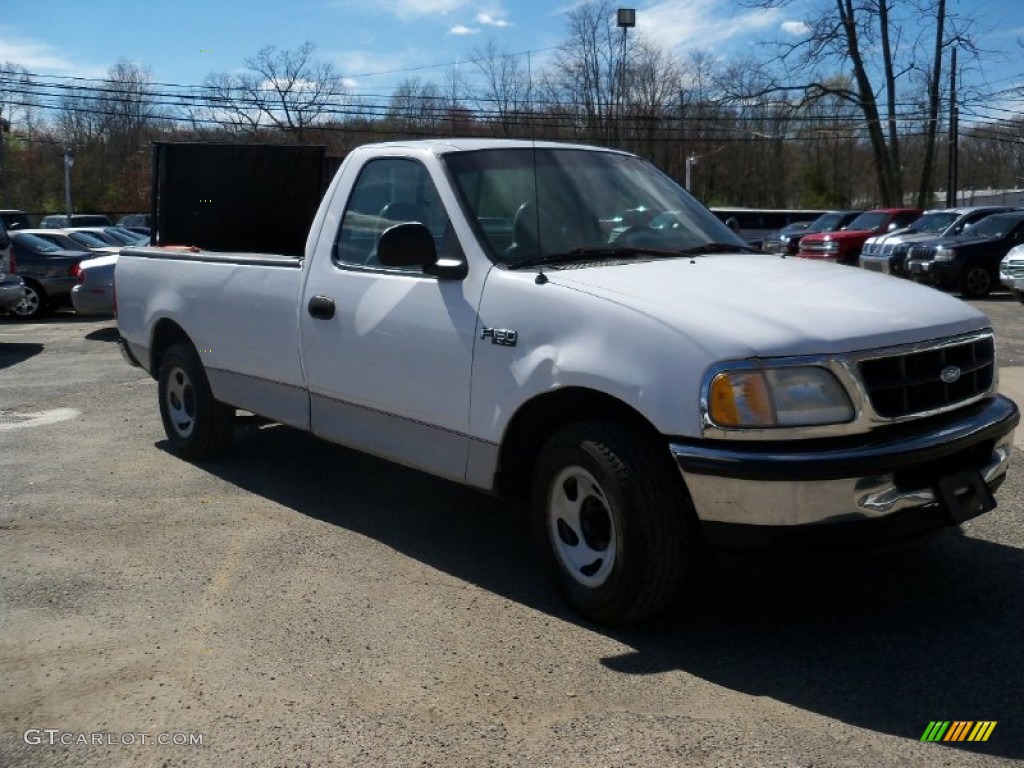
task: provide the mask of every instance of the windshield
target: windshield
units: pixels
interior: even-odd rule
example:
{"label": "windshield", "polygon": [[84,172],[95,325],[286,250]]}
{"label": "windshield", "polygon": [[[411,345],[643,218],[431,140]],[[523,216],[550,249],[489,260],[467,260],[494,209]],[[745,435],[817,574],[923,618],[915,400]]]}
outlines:
{"label": "windshield", "polygon": [[853,220],[846,229],[853,231],[862,230],[874,230],[879,228],[885,224],[889,218],[889,214],[882,212],[865,212]]}
{"label": "windshield", "polygon": [[71,232],[68,236],[72,239],[91,248],[101,247],[105,247],[109,245],[109,243],[89,232]]}
{"label": "windshield", "polygon": [[994,215],[986,218],[975,224],[970,230],[970,236],[982,238],[1001,238],[1007,234],[1016,224],[1024,218],[1020,215]]}
{"label": "windshield", "polygon": [[601,151],[553,148],[508,148],[453,153],[444,157],[465,211],[493,260],[512,265],[581,250],[607,253],[611,250],[642,249],[675,252],[723,243],[733,251],[747,251],[746,244],[672,180],[647,162],[633,156]]}
{"label": "windshield", "polygon": [[15,232],[11,235],[19,244],[40,253],[50,253],[61,250],[58,246],[42,238],[32,234]]}
{"label": "windshield", "polygon": [[908,225],[908,229],[914,232],[939,234],[943,232],[959,219],[958,214],[949,212],[934,212],[925,214],[910,224]]}
{"label": "windshield", "polygon": [[840,228],[849,217],[846,213],[827,213],[822,215],[811,223],[808,227],[808,231],[813,232],[825,232],[834,231]]}

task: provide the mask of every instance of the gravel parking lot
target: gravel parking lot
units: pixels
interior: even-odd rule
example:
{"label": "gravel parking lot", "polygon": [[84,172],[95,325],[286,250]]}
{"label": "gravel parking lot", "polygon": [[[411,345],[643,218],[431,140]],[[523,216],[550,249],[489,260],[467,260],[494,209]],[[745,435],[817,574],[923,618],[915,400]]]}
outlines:
{"label": "gravel parking lot", "polygon": [[[231,456],[214,463],[191,465],[168,453],[158,414],[154,382],[120,360],[115,323],[63,314],[33,324],[0,320],[0,766],[858,766],[978,766],[1018,764],[1024,757],[1024,524],[1024,473],[1017,458],[995,511],[912,549],[824,571],[764,574],[713,570],[688,607],[653,625],[612,631],[578,622],[553,596],[536,565],[521,510],[475,492],[325,443],[284,427],[249,420],[238,432]],[[1009,389],[1024,381],[1024,308],[1005,295],[974,303],[992,316]],[[930,720],[998,721],[987,743],[931,744],[919,740]]]}

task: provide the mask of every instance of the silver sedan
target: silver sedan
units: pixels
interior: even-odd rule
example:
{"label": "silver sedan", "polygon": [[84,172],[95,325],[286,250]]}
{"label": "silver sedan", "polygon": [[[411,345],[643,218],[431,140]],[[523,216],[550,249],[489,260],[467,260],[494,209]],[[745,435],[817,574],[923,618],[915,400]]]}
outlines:
{"label": "silver sedan", "polygon": [[79,265],[78,284],[71,289],[71,302],[76,312],[85,315],[102,315],[111,316],[115,314],[114,295],[114,272],[118,257],[116,253],[82,261]]}
{"label": "silver sedan", "polygon": [[23,280],[19,277],[15,275],[10,275],[0,272],[0,312],[6,312],[21,303],[25,295],[25,286]]}

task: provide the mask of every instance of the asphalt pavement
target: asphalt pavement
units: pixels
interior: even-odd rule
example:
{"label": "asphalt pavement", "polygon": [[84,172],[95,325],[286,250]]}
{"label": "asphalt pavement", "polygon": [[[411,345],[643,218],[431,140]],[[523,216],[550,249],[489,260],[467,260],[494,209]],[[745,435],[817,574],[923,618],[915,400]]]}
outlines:
{"label": "asphalt pavement", "polygon": [[[1000,766],[1024,761],[1024,472],[1017,456],[992,512],[907,550],[826,569],[745,573],[711,568],[687,604],[654,624],[612,631],[582,622],[562,607],[539,572],[521,509],[482,494],[326,443],[282,426],[245,420],[229,457],[194,465],[169,453],[159,420],[155,382],[120,359],[113,322],[62,315],[35,324],[0,320],[0,766],[730,766]],[[975,304],[988,311],[998,334],[1002,388],[1024,403],[1024,307],[1000,296]],[[931,721],[996,722],[986,742],[921,742]]]}

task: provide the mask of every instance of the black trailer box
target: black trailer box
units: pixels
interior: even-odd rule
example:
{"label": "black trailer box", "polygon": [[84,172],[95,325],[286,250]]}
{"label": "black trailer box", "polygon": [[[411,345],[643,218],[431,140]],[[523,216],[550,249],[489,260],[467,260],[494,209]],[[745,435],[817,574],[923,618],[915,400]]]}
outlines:
{"label": "black trailer box", "polygon": [[153,169],[153,245],[195,245],[207,250],[302,255],[311,223],[337,163],[336,158],[327,159],[324,146],[193,143],[155,143]]}

